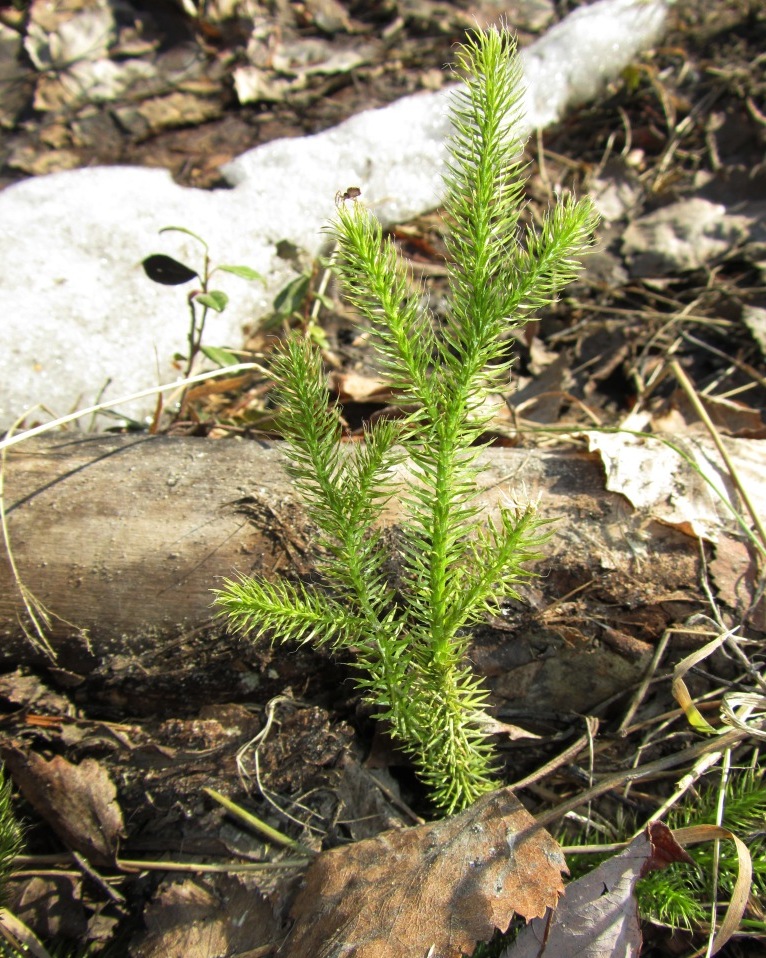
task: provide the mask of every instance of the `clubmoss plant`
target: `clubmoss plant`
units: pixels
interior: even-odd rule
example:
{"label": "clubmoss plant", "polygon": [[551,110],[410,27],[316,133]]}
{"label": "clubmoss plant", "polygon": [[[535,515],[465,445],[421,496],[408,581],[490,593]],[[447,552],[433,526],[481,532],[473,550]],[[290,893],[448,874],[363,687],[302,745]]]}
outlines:
{"label": "clubmoss plant", "polygon": [[[4,914],[7,903],[7,884],[14,867],[14,859],[21,853],[23,846],[23,838],[22,829],[14,815],[12,805],[12,784],[0,764],[0,918]],[[23,958],[24,952],[14,944],[15,938],[3,922],[3,929],[0,929],[0,958]]]}
{"label": "clubmoss plant", "polygon": [[[372,324],[378,361],[410,413],[403,423],[382,419],[367,427],[363,443],[341,445],[342,422],[338,408],[330,405],[320,354],[307,338],[289,337],[275,365],[282,425],[288,444],[289,467],[318,531],[318,565],[326,588],[248,578],[227,581],[216,600],[236,626],[279,642],[310,642],[351,656],[359,669],[358,685],[411,756],[440,809],[447,813],[465,808],[493,785],[493,754],[484,688],[466,660],[470,629],[531,575],[526,563],[538,557],[546,533],[532,508],[501,507],[496,522],[482,518],[477,499],[479,441],[490,417],[486,401],[509,377],[508,331],[524,325],[533,310],[550,303],[579,270],[579,256],[590,244],[596,217],[589,200],[564,199],[548,212],[539,230],[520,227],[524,186],[520,124],[523,87],[513,37],[495,28],[473,34],[458,51],[458,71],[466,82],[453,97],[449,168],[445,178],[450,290],[448,319],[439,325],[414,291],[411,273],[354,187],[338,198],[336,216],[328,230],[337,242],[335,268],[347,297]],[[400,575],[395,587],[387,575],[386,555],[377,525],[386,503],[396,493],[403,512],[396,565]],[[406,482],[401,481],[404,457],[408,457]]]}
{"label": "clubmoss plant", "polygon": [[[712,879],[716,872],[714,861],[715,851],[712,842],[690,847],[688,851],[697,864],[697,869],[673,867],[647,875],[639,884],[637,889],[640,912],[645,917],[676,928],[707,932],[710,916],[710,902],[716,897],[725,904],[730,899],[737,875],[737,860],[729,842],[722,842],[719,851],[717,893]],[[742,839],[750,852],[753,870],[753,879],[750,895],[756,906],[750,910],[739,928],[742,934],[766,941],[766,921],[763,916],[763,905],[766,895],[766,838],[763,831],[766,818],[766,783],[763,768],[750,768],[732,773],[726,784],[724,810],[721,824]],[[682,828],[690,825],[715,824],[720,800],[719,788],[711,785],[701,790],[695,798],[689,798],[669,813],[667,823],[672,828]]]}
{"label": "clubmoss plant", "polygon": [[10,780],[0,765],[0,909],[6,904],[6,883],[12,870],[14,858],[21,852],[23,842],[21,828],[14,816],[12,806],[12,788]]}
{"label": "clubmoss plant", "polygon": [[[717,862],[713,841],[689,846],[685,849],[695,862],[696,869],[680,862],[649,873],[637,883],[636,892],[640,914],[643,919],[676,929],[684,929],[697,935],[709,933],[711,903],[715,897],[723,907],[730,900],[738,875],[739,865],[735,851],[729,842],[720,842]],[[753,872],[750,899],[752,903],[739,927],[738,936],[766,941],[766,921],[763,917],[763,903],[766,897],[766,837],[763,830],[766,817],[766,782],[764,770],[755,763],[750,767],[733,771],[727,778],[723,798],[723,814],[719,822],[744,842],[750,854]],[[720,785],[706,784],[670,810],[665,820],[671,829],[719,823],[718,814],[721,803]],[[609,857],[605,854],[577,854],[576,846],[588,844],[586,831],[572,832],[571,823],[557,836],[562,845],[568,845],[567,857],[571,881],[584,876]],[[628,814],[614,821],[611,837],[616,841],[628,841],[640,825],[635,815]]]}

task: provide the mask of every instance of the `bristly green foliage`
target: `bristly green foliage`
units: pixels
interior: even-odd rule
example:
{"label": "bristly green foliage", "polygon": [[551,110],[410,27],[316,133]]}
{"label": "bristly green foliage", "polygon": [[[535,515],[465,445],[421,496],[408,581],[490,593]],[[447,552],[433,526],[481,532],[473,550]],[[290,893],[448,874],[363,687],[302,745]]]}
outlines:
{"label": "bristly green foliage", "polygon": [[[320,533],[320,569],[328,589],[322,593],[291,584],[247,579],[227,583],[217,601],[237,625],[280,641],[299,640],[351,653],[360,669],[359,685],[410,753],[440,808],[448,813],[468,806],[492,784],[493,751],[487,735],[486,693],[467,663],[468,630],[531,576],[525,564],[538,557],[545,534],[532,509],[502,508],[496,523],[479,517],[476,458],[488,419],[487,399],[508,377],[507,331],[525,323],[531,310],[551,302],[578,270],[578,257],[589,246],[597,218],[589,201],[565,200],[550,212],[539,231],[519,229],[524,187],[517,130],[523,89],[513,38],[494,28],[473,35],[459,51],[459,69],[467,80],[453,100],[449,171],[445,179],[450,283],[449,319],[440,329],[414,293],[411,274],[377,220],[361,203],[340,201],[330,232],[337,241],[336,270],[348,298],[372,323],[379,364],[412,412],[402,423],[380,420],[366,430],[365,443],[341,447],[341,414],[330,404],[319,354],[306,339],[289,339],[276,367],[284,433],[289,442],[290,467]],[[387,501],[396,492],[403,512],[396,590],[386,576],[386,557],[376,525]],[[402,483],[403,454],[409,457],[407,481]]]}
{"label": "bristly green foliage", "polygon": [[[675,928],[707,934],[710,920],[714,870],[714,846],[712,842],[689,846],[686,850],[696,863],[696,869],[680,863],[646,875],[637,885],[636,894],[642,918]],[[753,767],[733,772],[727,779],[722,824],[742,840],[750,852],[753,870],[751,900],[762,904],[766,895],[766,837],[763,830],[766,817],[766,782],[762,768]],[[670,810],[666,822],[671,829],[717,822],[719,787],[711,784],[703,787]],[[736,881],[739,865],[731,843],[724,841],[719,845],[718,900],[725,907]],[[593,870],[607,858],[606,854],[567,854],[571,881]],[[740,931],[766,941],[766,923],[754,907],[751,917],[744,918]],[[635,815],[617,817],[612,838],[617,841],[627,840],[639,825]],[[557,837],[561,843],[573,846],[588,843],[585,831],[572,831],[571,823]]]}
{"label": "bristly green foliage", "polygon": [[11,795],[11,783],[0,766],[0,908],[5,902],[5,889],[7,880],[12,870],[14,858],[19,854],[22,848],[22,831],[13,813]]}
{"label": "bristly green foliage", "polygon": [[[697,869],[673,867],[647,875],[640,883],[637,889],[640,912],[649,919],[654,918],[667,925],[692,930],[704,929],[710,918],[710,904],[713,894],[714,848],[711,842],[691,847],[687,850],[697,864]],[[766,817],[766,783],[763,769],[733,772],[727,783],[722,824],[741,838],[750,851],[753,869],[752,899],[763,903],[766,892],[766,839],[763,834]],[[671,811],[666,822],[673,829],[691,824],[715,824],[719,798],[719,788],[711,786]],[[718,897],[724,904],[729,900],[737,875],[737,860],[729,842],[721,842],[720,847]],[[740,930],[766,940],[766,921],[753,909],[752,917],[743,920]]]}
{"label": "bristly green foliage", "polygon": [[[12,871],[15,857],[21,853],[23,846],[23,830],[14,815],[12,805],[12,784],[0,764],[0,911],[7,905],[7,882]],[[24,958],[25,952],[15,947],[0,933],[0,958]]]}

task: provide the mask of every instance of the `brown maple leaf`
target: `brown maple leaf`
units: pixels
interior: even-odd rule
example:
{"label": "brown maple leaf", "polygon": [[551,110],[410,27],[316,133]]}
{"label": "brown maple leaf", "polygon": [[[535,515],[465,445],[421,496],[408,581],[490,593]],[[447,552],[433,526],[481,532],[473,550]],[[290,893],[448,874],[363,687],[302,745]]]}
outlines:
{"label": "brown maple leaf", "polygon": [[505,931],[515,913],[529,919],[555,907],[563,888],[564,857],[554,839],[534,821],[509,789],[502,789],[483,796],[467,811],[448,819],[410,829],[388,831],[375,838],[322,853],[310,867],[290,913],[296,922],[279,954],[293,958],[414,958],[429,955],[451,958],[472,953],[477,942],[489,939],[497,928]]}

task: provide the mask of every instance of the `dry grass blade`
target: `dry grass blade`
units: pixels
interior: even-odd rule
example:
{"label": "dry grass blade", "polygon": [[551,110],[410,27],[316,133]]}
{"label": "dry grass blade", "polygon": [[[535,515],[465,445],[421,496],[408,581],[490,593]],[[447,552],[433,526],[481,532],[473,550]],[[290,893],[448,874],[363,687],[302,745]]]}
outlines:
{"label": "dry grass blade", "polygon": [[739,867],[738,874],[733,892],[723,920],[707,952],[708,956],[717,954],[730,939],[739,927],[747,906],[752,882],[752,861],[749,851],[742,841],[729,830],[720,826],[706,824],[678,829],[673,832],[674,838],[683,846],[700,842],[715,841],[723,839],[732,841],[736,849]]}
{"label": "dry grass blade", "polygon": [[[20,955],[26,954],[39,958],[51,958],[51,956],[34,933],[22,922],[8,910],[0,907],[0,941],[5,940],[12,950],[8,954],[16,953]],[[0,943],[0,950],[5,952]]]}
{"label": "dry grass blade", "polygon": [[746,740],[748,734],[736,728],[719,735],[716,739],[703,741],[657,760],[605,776],[594,786],[578,794],[536,817],[538,825],[546,827],[559,820],[568,812],[580,807],[593,799],[629,782],[639,781],[685,764],[711,752],[720,752],[728,748],[734,748]]}
{"label": "dry grass blade", "polygon": [[242,363],[192,376],[175,382],[149,388],[106,402],[90,406],[54,420],[32,428],[22,433],[13,434],[0,441],[0,450],[4,450],[12,446],[36,436],[52,431],[80,419],[117,406],[121,406],[143,398],[173,390],[183,390],[190,385],[203,382],[219,376],[227,376],[247,370],[264,370],[258,363]]}
{"label": "dry grass blade", "polygon": [[[763,727],[765,719],[766,707],[766,696],[758,693],[733,692],[724,694],[721,709],[722,719],[726,724],[744,731],[749,735],[762,740],[766,740],[766,731]],[[755,719],[751,720],[752,713],[757,710],[758,714]],[[760,727],[754,727],[753,721],[757,722]],[[736,710],[740,710],[738,715]]]}
{"label": "dry grass blade", "polygon": [[266,823],[258,817],[235,803],[214,789],[204,788],[204,792],[228,811],[233,816],[262,834],[268,841],[288,848],[310,859],[315,856],[315,852],[297,841],[290,838]]}
{"label": "dry grass blade", "polygon": [[706,721],[694,704],[683,678],[694,666],[707,658],[727,641],[733,633],[733,630],[729,630],[686,657],[675,666],[673,674],[672,687],[673,696],[681,707],[690,725],[698,732],[705,734],[716,734],[717,730]]}

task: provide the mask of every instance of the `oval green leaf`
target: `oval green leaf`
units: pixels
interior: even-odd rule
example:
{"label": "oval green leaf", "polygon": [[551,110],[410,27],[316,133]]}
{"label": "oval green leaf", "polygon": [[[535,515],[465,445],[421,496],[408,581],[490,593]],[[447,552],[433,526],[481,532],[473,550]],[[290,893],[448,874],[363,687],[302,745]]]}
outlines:
{"label": "oval green leaf", "polygon": [[274,308],[276,313],[281,316],[290,316],[299,311],[306,297],[310,283],[310,276],[306,274],[301,274],[292,281],[279,292],[274,301]]}
{"label": "oval green leaf", "polygon": [[265,281],[263,276],[255,270],[247,266],[235,265],[222,265],[217,267],[218,270],[228,272],[246,280],[257,281]]}
{"label": "oval green leaf", "polygon": [[239,361],[238,357],[225,348],[208,346],[202,346],[201,350],[204,355],[218,366],[222,368],[229,366],[236,365]]}
{"label": "oval green leaf", "polygon": [[206,307],[210,308],[219,313],[223,312],[228,302],[228,297],[226,293],[218,290],[213,290],[206,293],[201,293],[194,297],[195,301]]}

